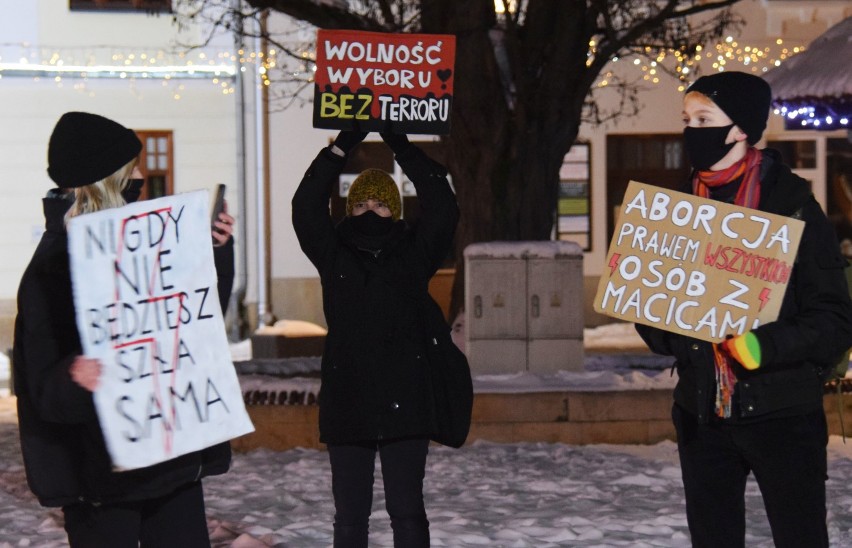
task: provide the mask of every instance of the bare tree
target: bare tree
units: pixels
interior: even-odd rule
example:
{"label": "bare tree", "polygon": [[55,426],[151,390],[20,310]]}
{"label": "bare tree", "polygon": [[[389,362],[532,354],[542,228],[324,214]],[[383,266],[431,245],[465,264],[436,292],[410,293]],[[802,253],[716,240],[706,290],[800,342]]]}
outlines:
{"label": "bare tree", "polygon": [[[729,8],[741,0],[496,0],[447,0],[243,0],[251,9],[230,11],[228,0],[181,0],[177,3],[193,5],[195,14],[218,13],[218,24],[248,35],[244,29],[261,27],[233,21],[259,18],[271,10],[318,28],[447,34],[456,35],[456,64],[451,133],[442,138],[444,160],[453,176],[462,215],[456,238],[454,255],[457,273],[452,295],[451,316],[463,305],[463,249],[470,243],[495,240],[548,240],[552,235],[558,196],[559,171],[563,158],[577,138],[581,122],[597,123],[637,113],[640,84],[611,75],[605,88],[595,84],[613,59],[634,55],[654,59],[662,52],[676,52],[680,60],[690,59],[701,46],[744,24]],[[312,89],[311,59],[295,41],[261,29],[262,37],[293,61],[280,87],[292,98],[301,89]],[[598,96],[604,90],[618,95],[606,111]],[[670,70],[679,75],[677,62]]]}

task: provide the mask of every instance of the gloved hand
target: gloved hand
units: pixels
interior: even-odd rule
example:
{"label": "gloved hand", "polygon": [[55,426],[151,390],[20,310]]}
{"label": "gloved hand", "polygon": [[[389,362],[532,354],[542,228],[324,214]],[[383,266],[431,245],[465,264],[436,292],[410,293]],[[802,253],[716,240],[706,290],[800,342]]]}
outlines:
{"label": "gloved hand", "polygon": [[351,150],[361,142],[363,141],[367,134],[366,132],[348,131],[344,130],[339,132],[334,141],[333,145],[343,152],[344,155],[348,155]]}
{"label": "gloved hand", "polygon": [[747,332],[740,336],[728,338],[721,343],[723,350],[731,356],[745,368],[749,370],[754,370],[760,367],[761,363],[761,350],[759,341],[756,335],[752,332]]}
{"label": "gloved hand", "polygon": [[405,134],[398,134],[386,132],[381,132],[380,136],[396,155],[399,155],[412,145]]}

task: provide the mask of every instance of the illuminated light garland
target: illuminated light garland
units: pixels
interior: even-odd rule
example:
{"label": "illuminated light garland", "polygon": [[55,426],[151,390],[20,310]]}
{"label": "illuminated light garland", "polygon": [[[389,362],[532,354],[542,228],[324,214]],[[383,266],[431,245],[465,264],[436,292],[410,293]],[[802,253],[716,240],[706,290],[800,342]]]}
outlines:
{"label": "illuminated light garland", "polygon": [[801,101],[793,103],[781,102],[781,106],[774,109],[774,113],[784,117],[785,129],[809,129],[825,131],[830,131],[838,129],[850,129],[850,118],[852,118],[852,101],[845,101],[839,100],[826,105],[823,101]]}
{"label": "illuminated light garland", "polygon": [[[197,59],[191,59],[187,53],[174,53],[161,50],[154,52],[116,52],[115,48],[89,48],[78,54],[61,54],[57,48],[40,48],[39,53],[24,44],[13,45],[23,50],[22,54],[10,56],[17,61],[4,61],[3,49],[9,49],[9,44],[0,44],[0,77],[31,77],[36,81],[49,77],[60,85],[64,77],[85,80],[99,78],[162,80],[164,83],[181,79],[209,79],[226,94],[234,93],[233,85],[237,69],[245,73],[247,64],[258,66],[262,86],[271,86],[270,74],[273,69],[280,68],[275,48],[262,52],[247,51],[210,53],[201,51],[196,54]],[[804,46],[785,47],[781,39],[774,41],[781,51],[773,51],[773,47],[742,46],[729,35],[723,42],[705,47],[698,46],[694,55],[672,49],[654,50],[646,46],[644,53],[651,61],[636,56],[616,57],[610,61],[616,63],[632,58],[631,66],[642,71],[642,80],[654,84],[661,84],[659,67],[667,63],[674,63],[671,72],[677,75],[678,91],[684,91],[690,78],[704,63],[710,62],[714,71],[737,70],[763,73],[779,65],[789,57],[804,50]],[[291,75],[297,78],[307,75],[306,79],[312,82],[315,66],[303,65]],[[614,75],[612,70],[601,73],[595,86],[601,88],[610,87]],[[586,63],[589,67],[597,56],[596,40],[590,40]],[[301,55],[306,63],[311,64],[316,56],[314,51],[304,50]],[[842,117],[832,112],[828,114],[837,124]],[[101,60],[108,49],[108,63]],[[820,126],[827,127],[823,116]],[[175,59],[183,60],[183,64],[176,63]],[[75,83],[75,89],[83,89]],[[734,67],[738,62],[742,67]]]}
{"label": "illuminated light garland", "polygon": [[109,47],[63,48],[31,47],[25,44],[0,44],[0,79],[10,77],[28,77],[37,82],[48,77],[61,87],[65,78],[80,81],[73,86],[75,90],[86,91],[85,82],[93,79],[160,80],[164,86],[174,82],[174,99],[180,99],[185,88],[182,84],[178,85],[175,81],[187,79],[208,80],[220,87],[223,94],[233,94],[237,71],[245,72],[247,65],[259,65],[263,85],[270,85],[268,74],[270,68],[275,67],[277,53],[274,49],[264,52],[221,52],[215,53],[200,51],[194,53],[157,51],[124,51]]}
{"label": "illuminated light garland", "polygon": [[[772,46],[741,45],[731,36],[716,45],[698,46],[694,54],[686,54],[677,50],[668,49],[656,51],[646,46],[642,56],[635,55],[610,59],[613,64],[624,60],[629,68],[638,72],[645,83],[660,84],[660,76],[663,66],[668,66],[668,72],[676,74],[677,91],[683,92],[688,86],[693,75],[699,72],[706,73],[709,67],[714,73],[732,69],[760,75],[779,66],[790,57],[806,50],[804,45],[785,45],[782,39],[775,40]],[[852,96],[835,98],[804,98],[793,100],[781,100],[774,102],[774,113],[784,118],[785,130],[806,129],[830,131],[840,129],[852,130]],[[595,86],[602,89],[611,86],[614,80],[613,70],[600,73]],[[595,40],[590,40],[586,66],[591,66],[597,53]]]}
{"label": "illuminated light garland", "polygon": [[[636,55],[628,56],[634,69],[641,70],[643,81],[655,84],[660,84],[661,66],[671,65],[668,71],[674,73],[677,78],[678,91],[684,91],[688,86],[690,77],[701,69],[707,70],[706,63],[713,71],[738,70],[755,73],[764,73],[778,66],[791,56],[804,51],[806,47],[799,45],[785,47],[783,39],[774,40],[774,45],[764,46],[742,45],[730,35],[720,43],[704,46],[698,45],[694,53],[687,53],[673,49],[654,49],[645,46],[642,57]],[[597,54],[596,41],[590,39],[586,65],[590,67]],[[601,75],[595,85],[602,88],[611,84],[612,71]],[[624,58],[616,57],[611,60],[614,64]]]}
{"label": "illuminated light garland", "polygon": [[148,66],[142,66],[82,65],[55,65],[20,63],[5,63],[0,60],[0,73],[4,76],[49,76],[53,75],[70,77],[93,78],[125,78],[131,76],[146,78],[204,78],[218,77],[233,78],[236,72],[234,66],[160,66],[156,67]]}

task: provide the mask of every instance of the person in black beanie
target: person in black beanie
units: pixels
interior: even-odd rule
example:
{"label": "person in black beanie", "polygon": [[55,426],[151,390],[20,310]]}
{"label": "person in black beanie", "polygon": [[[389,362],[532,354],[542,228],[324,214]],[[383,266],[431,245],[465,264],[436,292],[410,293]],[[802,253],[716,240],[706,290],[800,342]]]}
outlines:
{"label": "person in black beanie", "polygon": [[[44,199],[46,230],[20,282],[13,350],[14,379],[21,445],[28,485],[43,506],[62,508],[70,547],[115,547],[210,546],[200,478],[226,472],[230,464],[230,444],[221,444],[142,469],[114,472],[97,416],[92,392],[97,388],[103,364],[83,356],[72,292],[65,222],[75,216],[124,205],[138,199],[143,181],[137,162],[142,145],[133,131],[101,115],[83,112],[67,112],[58,121],[48,142],[48,174],[58,187]],[[213,232],[219,284],[229,289],[233,281],[232,217],[223,213]]]}
{"label": "person in black beanie", "polygon": [[828,547],[826,519],[827,429],[823,402],[824,384],[852,342],[852,309],[844,273],[845,263],[831,225],[813,195],[808,182],[792,172],[774,149],[756,149],[766,126],[771,100],[771,87],[759,77],[741,72],[723,72],[698,78],[687,90],[683,101],[684,145],[694,171],[684,191],[698,196],[803,220],[806,225],[777,320],[746,331],[730,333],[722,343],[712,343],[637,323],[636,329],[652,351],[674,357],[678,376],[672,412],[685,492],[687,519],[694,547],[743,547],[745,540],[745,491],[748,474],[753,473],[762,495],[776,547]]}
{"label": "person in black beanie", "polygon": [[429,526],[422,493],[433,415],[427,346],[433,340],[423,317],[438,308],[428,293],[428,282],[450,251],[459,212],[445,169],[402,135],[380,134],[395,154],[395,158],[416,188],[421,214],[413,227],[400,218],[400,198],[396,185],[387,173],[366,169],[351,186],[344,219],[335,225],[328,212],[329,198],[352,150],[365,138],[365,133],[341,131],[332,145],[322,149],[307,170],[292,200],[292,220],[301,248],[320,273],[328,332],[322,358],[319,421],[320,441],[327,444],[332,476],[332,490],[335,504],[334,548],[366,548],[372,503],[375,460],[377,452],[381,460],[387,511],[390,517],[395,548],[424,548],[429,546]]}

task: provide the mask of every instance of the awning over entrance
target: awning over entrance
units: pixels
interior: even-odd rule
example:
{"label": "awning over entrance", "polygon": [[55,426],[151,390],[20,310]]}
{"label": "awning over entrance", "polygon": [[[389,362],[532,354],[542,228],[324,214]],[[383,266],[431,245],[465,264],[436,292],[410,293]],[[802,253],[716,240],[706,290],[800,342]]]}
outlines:
{"label": "awning over entrance", "polygon": [[849,128],[852,115],[852,71],[849,66],[852,55],[852,16],[831,28],[812,42],[804,52],[790,58],[781,65],[765,74],[764,79],[771,85],[773,92],[773,102],[779,113],[785,116],[786,129],[810,129],[829,130]]}

